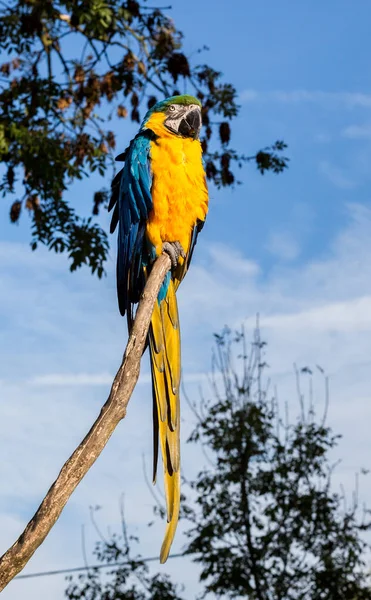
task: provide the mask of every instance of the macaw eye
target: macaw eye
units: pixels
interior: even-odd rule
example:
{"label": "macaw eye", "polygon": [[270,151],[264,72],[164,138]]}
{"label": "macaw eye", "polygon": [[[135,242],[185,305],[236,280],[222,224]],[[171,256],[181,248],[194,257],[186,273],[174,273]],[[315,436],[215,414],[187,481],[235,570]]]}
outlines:
{"label": "macaw eye", "polygon": [[169,108],[170,111],[175,111],[176,109],[175,105],[170,105]]}

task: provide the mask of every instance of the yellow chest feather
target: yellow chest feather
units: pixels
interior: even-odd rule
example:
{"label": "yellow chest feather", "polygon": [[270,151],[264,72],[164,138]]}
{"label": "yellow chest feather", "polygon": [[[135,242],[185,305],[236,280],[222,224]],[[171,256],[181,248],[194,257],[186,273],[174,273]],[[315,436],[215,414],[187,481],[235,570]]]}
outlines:
{"label": "yellow chest feather", "polygon": [[151,192],[152,192],[153,207],[147,226],[147,236],[156,249],[156,255],[161,254],[163,241],[179,241],[186,253],[189,249],[191,232],[198,219],[205,220],[208,208],[208,195],[204,171],[202,163],[202,149],[199,141],[180,137],[170,133],[163,125],[163,116],[155,113],[147,123],[147,127],[159,136],[156,141],[151,143],[151,164],[153,176]]}

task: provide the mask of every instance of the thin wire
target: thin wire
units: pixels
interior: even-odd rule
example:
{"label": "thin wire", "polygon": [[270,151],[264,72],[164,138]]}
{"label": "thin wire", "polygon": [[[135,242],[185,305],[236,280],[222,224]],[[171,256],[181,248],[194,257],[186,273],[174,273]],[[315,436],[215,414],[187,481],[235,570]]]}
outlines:
{"label": "thin wire", "polygon": [[[97,569],[117,567],[118,568],[129,564],[133,562],[150,562],[158,560],[158,555],[153,557],[148,557],[131,561],[111,563],[112,564],[102,564],[98,565],[77,567],[68,569],[64,569],[49,571],[26,574],[16,576],[14,579],[22,579],[31,578],[69,573],[82,571],[92,569],[98,570]],[[187,555],[180,553],[169,555],[168,559],[173,558],[177,558],[186,556]]]}

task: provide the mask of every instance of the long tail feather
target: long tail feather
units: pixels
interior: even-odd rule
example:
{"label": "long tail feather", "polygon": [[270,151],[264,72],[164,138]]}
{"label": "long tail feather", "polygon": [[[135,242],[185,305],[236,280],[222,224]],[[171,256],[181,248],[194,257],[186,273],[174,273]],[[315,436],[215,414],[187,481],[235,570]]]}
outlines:
{"label": "long tail feather", "polygon": [[156,477],[158,445],[160,446],[164,469],[164,484],[167,513],[167,525],[165,535],[160,554],[160,560],[163,564],[167,559],[177,526],[179,515],[180,493],[180,409],[179,394],[181,367],[179,319],[174,285],[171,279],[166,296],[160,303],[156,302],[152,317],[149,336],[150,340],[150,350],[154,403],[154,464],[153,481]]}
{"label": "long tail feather", "polygon": [[174,509],[171,521],[167,523],[166,530],[163,543],[161,548],[160,555],[160,562],[161,564],[165,563],[168,557],[172,543],[174,538],[179,516],[180,496],[180,473],[179,471],[173,475],[173,480],[172,484],[174,492],[174,495],[178,500],[176,504],[174,504]]}

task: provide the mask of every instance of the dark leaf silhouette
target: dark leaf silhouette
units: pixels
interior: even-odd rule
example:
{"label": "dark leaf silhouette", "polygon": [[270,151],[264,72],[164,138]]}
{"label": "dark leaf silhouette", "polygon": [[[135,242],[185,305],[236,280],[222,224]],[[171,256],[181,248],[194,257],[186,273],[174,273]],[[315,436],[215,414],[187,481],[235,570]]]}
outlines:
{"label": "dark leaf silhouette", "polygon": [[[4,60],[0,67],[0,160],[5,168],[0,190],[3,195],[17,194],[18,200],[11,199],[10,221],[17,222],[24,204],[31,208],[29,198],[38,197],[37,210],[31,210],[33,238],[31,247],[36,248],[40,243],[59,252],[65,251],[70,258],[72,270],[86,263],[99,276],[103,275],[108,246],[107,233],[92,220],[80,217],[78,207],[70,207],[67,190],[73,182],[95,173],[110,178],[113,172],[114,149],[129,141],[120,139],[121,129],[112,126],[111,118],[129,118],[139,125],[147,108],[160,99],[183,90],[186,80],[190,92],[202,99],[204,123],[203,141],[208,178],[218,186],[229,186],[235,182],[234,167],[250,159],[235,152],[229,146],[231,121],[238,113],[236,89],[229,83],[223,82],[221,73],[206,65],[196,65],[183,52],[182,34],[167,15],[167,9],[155,8],[130,0],[122,3],[106,0],[88,2],[45,0],[13,0],[0,6],[0,46]],[[276,144],[273,148],[257,153],[256,160],[259,170],[278,172],[285,168],[288,161],[279,154],[284,149]],[[231,159],[228,166],[220,163],[220,152],[209,153],[206,141],[213,139]],[[96,194],[93,199],[92,213],[95,217],[103,203]],[[218,130],[212,119],[219,114],[224,121]]]}

